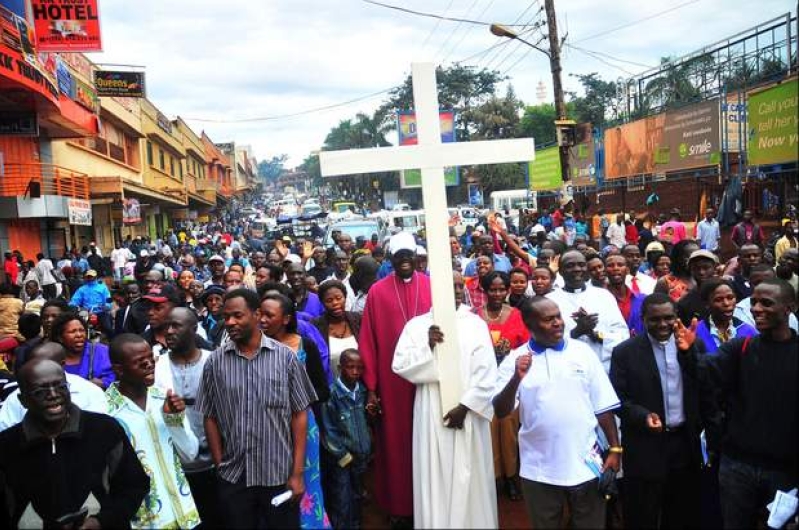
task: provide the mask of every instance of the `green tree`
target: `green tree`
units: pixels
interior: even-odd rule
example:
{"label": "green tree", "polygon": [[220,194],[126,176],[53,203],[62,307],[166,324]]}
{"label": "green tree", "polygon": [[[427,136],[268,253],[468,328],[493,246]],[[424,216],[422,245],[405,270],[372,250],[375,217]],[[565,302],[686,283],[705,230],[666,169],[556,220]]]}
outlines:
{"label": "green tree", "polygon": [[[476,70],[472,67],[456,64],[446,67],[437,67],[436,74],[439,104],[441,108],[452,109],[456,112],[456,137],[458,141],[468,141],[471,133],[467,116],[472,109],[483,104],[495,94],[497,84],[505,79],[497,72],[484,69]],[[396,114],[400,111],[413,110],[413,98],[412,79],[409,74],[403,83],[391,91],[387,100],[380,106],[375,115],[380,117],[382,125],[386,131],[396,129]]]}
{"label": "green tree", "polygon": [[[492,96],[480,105],[464,112],[464,118],[470,130],[472,140],[490,140],[512,138],[519,135],[521,122],[519,114],[524,105],[516,96],[511,85],[503,97]],[[525,174],[520,164],[501,164],[497,165],[480,165],[472,167],[470,173],[478,178],[486,194],[496,190],[515,189],[525,186]]]}
{"label": "green tree", "polygon": [[622,111],[623,97],[619,93],[619,85],[614,81],[605,81],[596,72],[588,74],[569,74],[578,79],[583,88],[583,96],[577,96],[574,92],[569,93],[574,113],[574,119],[579,123],[590,123],[595,127],[603,127],[608,120],[612,121],[621,117]]}
{"label": "green tree", "polygon": [[285,171],[284,165],[289,156],[285,154],[274,156],[270,159],[266,159],[259,162],[257,166],[258,176],[266,183],[276,182],[277,178]]}
{"label": "green tree", "polygon": [[[354,119],[343,120],[329,132],[324,141],[323,150],[337,150],[358,149],[391,146],[385,137],[385,129],[381,117],[377,114],[370,116],[364,113],[357,113]],[[371,183],[375,180],[379,180],[383,189],[397,189],[399,180],[396,172],[382,172],[345,177],[332,181],[338,184],[346,184],[347,189],[359,189],[367,195],[374,193],[374,189]],[[321,173],[316,181],[322,185]],[[310,164],[314,163],[305,158]]]}
{"label": "green tree", "polygon": [[323,185],[323,180],[321,174],[319,155],[311,152],[302,162],[298,168],[308,174],[313,187],[318,188]]}
{"label": "green tree", "polygon": [[485,140],[511,138],[518,136],[520,121],[519,111],[523,108],[523,104],[516,96],[512,86],[509,86],[504,97],[491,96],[487,101],[479,106],[464,112],[464,118],[469,127],[472,140]]}
{"label": "green tree", "polygon": [[[556,134],[554,122],[557,118],[557,115],[554,104],[546,103],[525,107],[524,114],[521,119],[519,127],[519,137],[531,137],[535,139],[536,148],[554,144],[556,141]],[[566,103],[567,118],[577,120],[574,102],[570,101]]]}

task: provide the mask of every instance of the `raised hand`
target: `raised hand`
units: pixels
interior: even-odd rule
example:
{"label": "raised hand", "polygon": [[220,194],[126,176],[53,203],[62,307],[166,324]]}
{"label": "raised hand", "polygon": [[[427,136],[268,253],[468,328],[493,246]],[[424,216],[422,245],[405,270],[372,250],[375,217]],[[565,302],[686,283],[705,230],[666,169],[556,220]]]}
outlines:
{"label": "raised hand", "polygon": [[520,381],[524,378],[528,372],[532,364],[532,353],[527,353],[519,356],[516,360],[516,370],[515,375]]}
{"label": "raised hand", "polygon": [[698,323],[697,319],[693,317],[689,328],[686,328],[678,318],[674,325],[674,332],[675,342],[678,349],[684,351],[690,349],[696,340],[696,331]]}

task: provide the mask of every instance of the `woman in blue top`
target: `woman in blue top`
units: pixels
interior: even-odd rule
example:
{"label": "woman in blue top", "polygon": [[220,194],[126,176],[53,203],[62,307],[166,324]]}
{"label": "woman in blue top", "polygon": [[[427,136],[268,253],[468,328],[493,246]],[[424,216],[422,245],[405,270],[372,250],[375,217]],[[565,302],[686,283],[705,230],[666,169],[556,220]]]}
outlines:
{"label": "woman in blue top", "polygon": [[98,342],[89,341],[86,325],[76,313],[62,313],[51,325],[50,339],[61,344],[65,347],[67,354],[64,370],[68,373],[77,375],[94,383],[105,390],[115,379],[111,366],[108,347]]}
{"label": "woman in blue top", "polygon": [[700,294],[708,309],[708,316],[698,323],[696,333],[698,338],[703,339],[708,355],[715,355],[720,345],[737,337],[745,337],[757,335],[757,329],[733,316],[737,300],[732,284],[728,280],[713,278],[704,282],[701,287]]}
{"label": "woman in blue top", "polygon": [[318,413],[321,402],[327,401],[329,394],[328,382],[322,363],[318,348],[312,339],[300,335],[297,331],[297,318],[296,307],[293,301],[283,294],[268,291],[261,301],[261,328],[264,334],[288,347],[297,354],[297,358],[305,367],[318,399],[307,412],[307,434],[304,479],[306,491],[300,502],[300,525],[303,530],[314,529],[330,529],[331,525],[325,510],[320,468],[320,433],[314,410]]}

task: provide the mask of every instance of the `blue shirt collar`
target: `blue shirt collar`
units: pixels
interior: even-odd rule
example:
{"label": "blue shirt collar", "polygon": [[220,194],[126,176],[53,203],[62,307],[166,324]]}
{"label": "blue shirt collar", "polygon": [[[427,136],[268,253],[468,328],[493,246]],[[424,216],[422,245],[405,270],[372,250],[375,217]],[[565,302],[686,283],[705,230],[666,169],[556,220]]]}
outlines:
{"label": "blue shirt collar", "polygon": [[563,351],[565,348],[565,340],[563,339],[553,346],[546,346],[537,342],[532,337],[528,343],[529,349],[536,354],[541,354],[547,349],[551,349],[557,351]]}

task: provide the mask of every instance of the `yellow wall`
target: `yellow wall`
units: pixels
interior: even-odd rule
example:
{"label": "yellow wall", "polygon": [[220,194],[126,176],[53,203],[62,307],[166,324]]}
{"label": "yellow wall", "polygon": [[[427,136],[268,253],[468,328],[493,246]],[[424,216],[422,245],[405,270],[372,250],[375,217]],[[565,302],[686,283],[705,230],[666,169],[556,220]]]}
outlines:
{"label": "yellow wall", "polygon": [[137,183],[142,183],[142,175],[140,171],[130,166],[69,141],[52,141],[53,164],[71,168],[77,168],[81,171],[87,173],[90,177],[95,176],[105,177],[110,176],[119,176]]}

